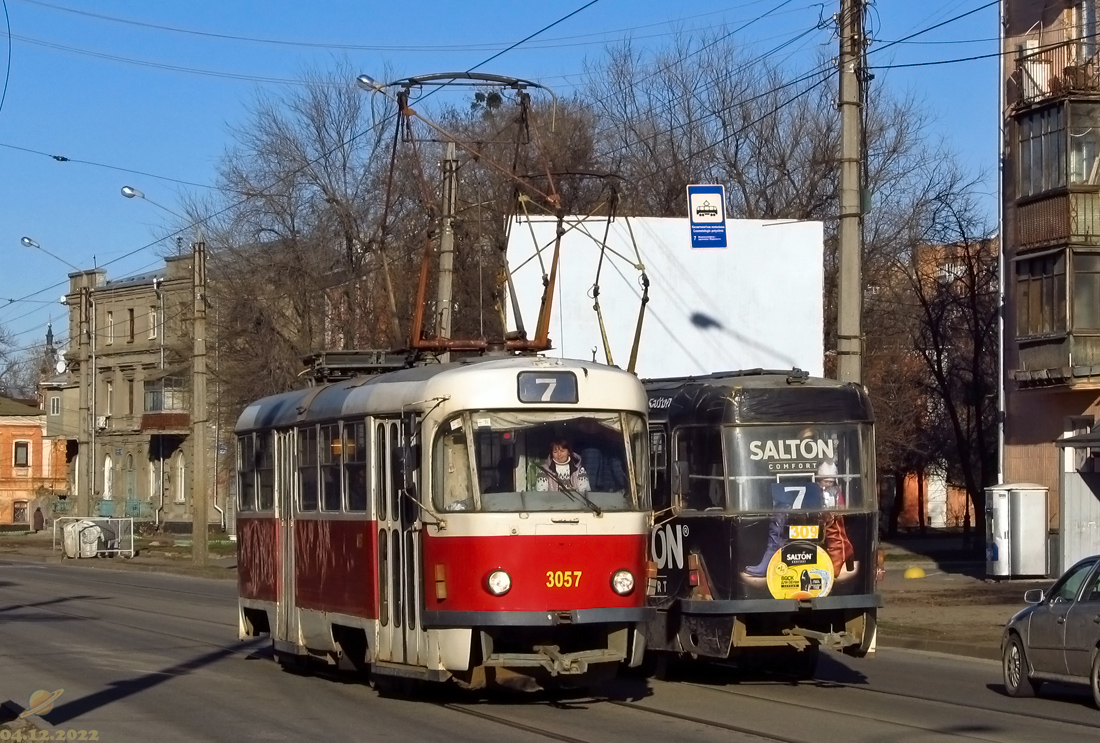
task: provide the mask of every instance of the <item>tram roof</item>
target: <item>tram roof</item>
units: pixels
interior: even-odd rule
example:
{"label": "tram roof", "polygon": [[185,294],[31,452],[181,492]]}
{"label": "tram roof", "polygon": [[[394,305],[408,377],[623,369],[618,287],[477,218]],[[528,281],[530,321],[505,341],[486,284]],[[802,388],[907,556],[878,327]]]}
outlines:
{"label": "tram roof", "polygon": [[870,401],[863,387],[857,384],[810,376],[800,370],[749,369],[725,371],[703,376],[654,379],[643,380],[649,399],[649,417],[654,422],[725,424],[804,423],[823,422],[873,422],[873,413]]}
{"label": "tram roof", "polygon": [[[333,420],[344,416],[397,414],[435,406],[436,400],[462,390],[464,397],[501,397],[499,382],[505,377],[523,370],[565,370],[580,371],[584,377],[613,374],[617,376],[629,374],[619,368],[588,361],[525,356],[475,357],[446,364],[428,364],[376,375],[367,375],[278,394],[252,402],[242,411],[235,428],[237,433],[264,428],[283,428],[310,422]],[[632,404],[624,407],[643,407],[645,403],[639,389],[636,397],[626,395]],[[494,406],[510,407],[499,399]],[[514,383],[506,388],[514,389]]]}

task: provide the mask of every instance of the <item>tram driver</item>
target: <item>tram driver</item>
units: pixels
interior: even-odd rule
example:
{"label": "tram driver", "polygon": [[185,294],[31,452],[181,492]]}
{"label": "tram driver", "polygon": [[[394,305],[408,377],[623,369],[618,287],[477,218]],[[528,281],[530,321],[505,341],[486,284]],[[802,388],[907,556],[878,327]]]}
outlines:
{"label": "tram driver", "polygon": [[563,438],[557,438],[552,442],[550,455],[541,463],[534,487],[538,491],[559,491],[562,485],[579,493],[588,493],[591,488],[587,473],[578,454],[574,453],[568,441]]}

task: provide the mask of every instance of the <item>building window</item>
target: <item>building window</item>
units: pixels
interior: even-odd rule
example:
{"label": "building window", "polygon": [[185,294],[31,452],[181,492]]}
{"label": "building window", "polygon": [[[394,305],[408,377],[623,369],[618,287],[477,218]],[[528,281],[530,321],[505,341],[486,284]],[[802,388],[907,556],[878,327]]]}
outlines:
{"label": "building window", "polygon": [[158,380],[144,382],[144,410],[148,412],[157,412],[177,410],[181,411],[188,410],[187,389],[188,380],[182,377],[166,377]]}
{"label": "building window", "polygon": [[1096,0],[1078,0],[1073,9],[1072,26],[1070,30],[1071,37],[1078,40],[1079,46],[1078,54],[1080,59],[1085,61],[1090,60],[1097,53],[1097,34],[1100,29],[1098,25]]}
{"label": "building window", "polygon": [[105,383],[105,407],[104,414],[108,416],[112,415],[113,411],[113,383],[109,381]]}
{"label": "building window", "polygon": [[127,454],[125,462],[125,480],[124,484],[125,492],[125,497],[130,500],[137,498],[136,484],[136,480],[134,464],[134,459],[132,454]]}
{"label": "building window", "polygon": [[1100,253],[1073,253],[1073,322],[1074,330],[1100,330]]}
{"label": "building window", "polygon": [[135,412],[135,382],[132,378],[127,381],[127,409],[128,415],[133,416]]}
{"label": "building window", "polygon": [[1020,338],[1066,331],[1066,273],[1064,252],[1034,258],[1018,260],[1015,267],[1016,281],[1017,321],[1016,336]]}
{"label": "building window", "polygon": [[27,501],[15,501],[13,504],[13,523],[28,523],[28,505]]}
{"label": "building window", "polygon": [[108,500],[113,499],[113,477],[114,471],[111,457],[108,455],[104,457],[103,472],[103,499]]}
{"label": "building window", "polygon": [[1018,124],[1020,146],[1019,169],[1019,197],[1027,197],[1066,185],[1066,153],[1064,115],[1062,106],[1055,106],[1033,112],[1020,118]]}
{"label": "building window", "polygon": [[133,342],[135,338],[135,310],[131,308],[127,310],[128,316],[127,320],[128,324],[128,342]]}
{"label": "building window", "polygon": [[182,452],[178,452],[176,458],[176,478],[175,501],[182,504],[186,499],[186,471],[185,460]]}
{"label": "building window", "polygon": [[113,342],[115,334],[114,317],[114,313],[109,310],[106,314],[106,336],[105,341],[106,345],[111,345]]}
{"label": "building window", "polygon": [[1069,184],[1074,185],[1100,185],[1100,109],[1100,105],[1074,102],[1069,108]]}
{"label": "building window", "polygon": [[30,467],[29,457],[30,443],[26,441],[16,441],[14,444],[14,467]]}
{"label": "building window", "polygon": [[158,328],[160,320],[156,306],[151,306],[149,309],[149,339],[156,339],[158,336]]}
{"label": "building window", "polygon": [[50,398],[49,416],[58,416],[61,412],[61,395],[52,395]]}

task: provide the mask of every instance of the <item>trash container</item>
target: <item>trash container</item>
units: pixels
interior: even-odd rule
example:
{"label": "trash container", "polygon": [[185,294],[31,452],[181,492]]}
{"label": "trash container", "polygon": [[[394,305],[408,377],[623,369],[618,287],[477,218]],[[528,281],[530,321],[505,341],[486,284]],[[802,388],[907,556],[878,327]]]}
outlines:
{"label": "trash container", "polygon": [[1030,483],[1015,483],[986,487],[986,574],[993,577],[1046,576],[1048,572],[1047,525],[1047,487]]}

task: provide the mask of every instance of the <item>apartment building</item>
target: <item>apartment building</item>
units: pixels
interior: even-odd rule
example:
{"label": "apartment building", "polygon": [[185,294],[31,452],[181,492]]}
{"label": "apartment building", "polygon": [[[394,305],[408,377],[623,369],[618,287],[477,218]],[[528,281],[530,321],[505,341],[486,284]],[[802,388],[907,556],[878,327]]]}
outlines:
{"label": "apartment building", "polygon": [[77,512],[83,515],[133,517],[153,522],[164,528],[190,529],[191,467],[191,374],[192,259],[190,254],[166,259],[164,268],[156,272],[109,281],[102,269],[71,274],[68,296],[70,348],[66,356],[66,371],[45,389],[47,404],[61,407],[60,431],[77,453],[70,462]]}
{"label": "apartment building", "polygon": [[1049,488],[1050,528],[1057,531],[1066,527],[1059,519],[1066,505],[1063,483],[1079,467],[1072,449],[1060,449],[1056,441],[1091,431],[1100,413],[1100,59],[1096,0],[1004,0],[1002,141],[1004,325],[1004,481],[1038,483]]}

